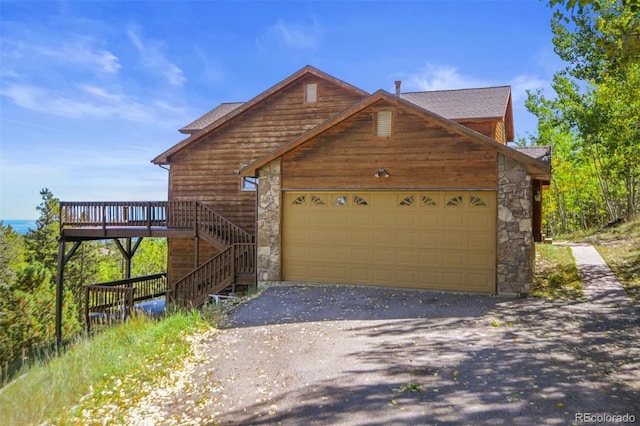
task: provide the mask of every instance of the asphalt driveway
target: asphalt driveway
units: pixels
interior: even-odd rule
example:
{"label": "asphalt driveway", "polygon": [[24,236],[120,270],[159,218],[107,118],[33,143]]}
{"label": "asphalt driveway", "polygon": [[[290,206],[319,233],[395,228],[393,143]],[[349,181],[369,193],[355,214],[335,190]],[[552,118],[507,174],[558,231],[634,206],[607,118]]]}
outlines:
{"label": "asphalt driveway", "polygon": [[230,325],[204,343],[206,361],[197,366],[190,401],[205,401],[198,410],[200,417],[214,424],[328,424],[363,425],[426,424],[575,424],[596,414],[613,424],[624,424],[626,413],[640,423],[640,328],[638,308],[628,302],[614,305],[540,300],[507,300],[485,296],[369,287],[295,285],[270,287],[259,296],[239,306],[230,314]]}
{"label": "asphalt driveway", "polygon": [[585,301],[516,300],[477,295],[372,287],[299,285],[274,286],[232,309],[226,327],[201,334],[193,340],[194,355],[167,378],[168,385],[154,389],[135,406],[126,424],[355,425],[456,425],[627,424],[640,423],[640,308],[630,300],[597,252],[591,246],[573,246],[573,251],[585,285]]}

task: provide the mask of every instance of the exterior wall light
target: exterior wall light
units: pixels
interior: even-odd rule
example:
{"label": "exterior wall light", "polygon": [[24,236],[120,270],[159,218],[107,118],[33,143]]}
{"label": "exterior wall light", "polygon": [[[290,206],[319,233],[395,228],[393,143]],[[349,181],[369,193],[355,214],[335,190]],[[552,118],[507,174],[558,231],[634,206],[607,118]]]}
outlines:
{"label": "exterior wall light", "polygon": [[391,176],[390,175],[389,173],[386,169],[382,168],[381,168],[377,170],[377,171],[374,175],[375,178],[383,177],[387,178]]}

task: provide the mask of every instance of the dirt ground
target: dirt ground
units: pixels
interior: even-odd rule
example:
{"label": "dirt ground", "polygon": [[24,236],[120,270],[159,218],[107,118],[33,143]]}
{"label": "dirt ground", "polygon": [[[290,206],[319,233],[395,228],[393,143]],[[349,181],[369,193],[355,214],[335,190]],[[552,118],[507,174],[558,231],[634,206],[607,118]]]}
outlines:
{"label": "dirt ground", "polygon": [[198,362],[192,364],[188,385],[155,397],[163,423],[188,424],[378,425],[451,424],[574,424],[584,415],[608,415],[609,424],[623,424],[625,413],[640,421],[640,313],[635,305],[623,303],[614,305],[540,300],[507,300],[487,296],[367,287],[302,286],[270,287],[260,295],[232,310],[227,327],[198,341]]}

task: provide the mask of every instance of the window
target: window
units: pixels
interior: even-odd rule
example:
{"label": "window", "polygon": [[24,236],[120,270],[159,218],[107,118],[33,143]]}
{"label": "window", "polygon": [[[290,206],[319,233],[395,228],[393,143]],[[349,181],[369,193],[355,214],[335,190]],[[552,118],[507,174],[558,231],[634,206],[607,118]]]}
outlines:
{"label": "window", "polygon": [[424,195],[423,194],[421,198],[422,202],[422,206],[435,206],[437,205],[436,201],[432,198],[428,196]]}
{"label": "window", "polygon": [[257,177],[243,177],[242,180],[242,191],[257,191],[258,179]]}
{"label": "window", "polygon": [[463,202],[463,197],[461,196],[457,196],[452,198],[446,203],[446,206],[462,206]]}
{"label": "window", "polygon": [[292,205],[304,205],[306,202],[306,196],[304,195],[300,195],[292,201]]}
{"label": "window", "polygon": [[376,136],[381,137],[390,137],[392,130],[392,111],[378,111],[376,114]]}
{"label": "window", "polygon": [[353,198],[353,204],[356,206],[364,206],[368,205],[368,202],[362,197],[358,195],[354,195]]}
{"label": "window", "polygon": [[333,205],[339,207],[348,205],[347,204],[347,196],[338,196],[333,198]]}
{"label": "window", "polygon": [[308,103],[313,103],[317,102],[317,83],[310,83],[305,85],[305,102]]}
{"label": "window", "polygon": [[316,195],[312,195],[311,202],[312,205],[320,206],[321,205],[325,205],[325,202],[320,196]]}
{"label": "window", "polygon": [[485,206],[487,205],[482,198],[475,196],[471,196],[470,201],[471,205],[477,207]]}
{"label": "window", "polygon": [[413,195],[409,195],[411,196],[406,196],[399,202],[399,206],[411,206],[413,205],[415,201],[415,196]]}

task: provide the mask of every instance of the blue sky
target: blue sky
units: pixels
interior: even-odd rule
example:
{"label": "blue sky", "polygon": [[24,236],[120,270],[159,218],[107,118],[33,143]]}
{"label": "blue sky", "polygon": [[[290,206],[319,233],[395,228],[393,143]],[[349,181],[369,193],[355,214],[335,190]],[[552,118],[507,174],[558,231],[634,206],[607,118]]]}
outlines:
{"label": "blue sky", "polygon": [[102,200],[166,200],[168,172],[149,161],[185,137],[176,130],[222,102],[246,101],[308,64],[369,92],[382,89],[394,92],[394,80],[403,80],[403,91],[431,90],[498,85],[512,85],[516,138],[535,132],[536,120],[524,109],[525,90],[543,89],[549,95],[552,74],[564,66],[553,52],[550,28],[551,10],[539,0],[393,1],[250,2],[246,1],[0,1],[0,219],[35,219],[40,189],[47,186],[58,199],[69,201]]}

